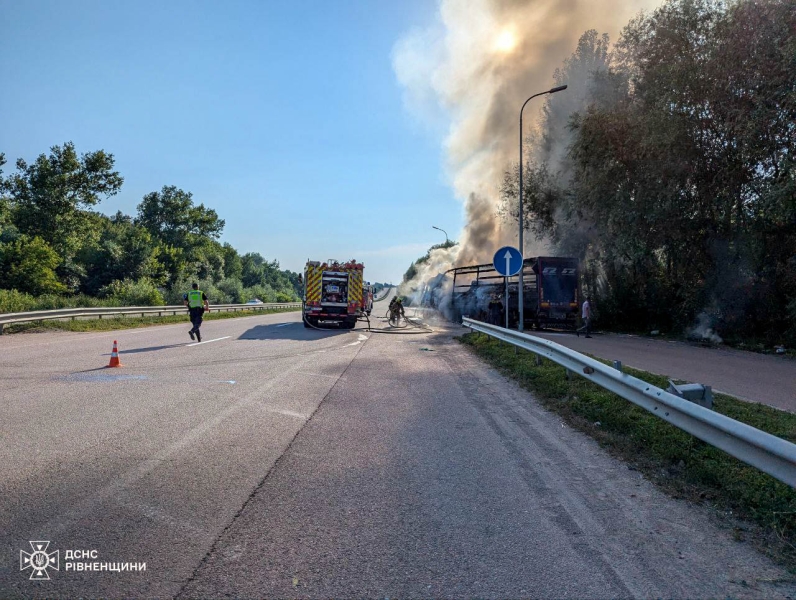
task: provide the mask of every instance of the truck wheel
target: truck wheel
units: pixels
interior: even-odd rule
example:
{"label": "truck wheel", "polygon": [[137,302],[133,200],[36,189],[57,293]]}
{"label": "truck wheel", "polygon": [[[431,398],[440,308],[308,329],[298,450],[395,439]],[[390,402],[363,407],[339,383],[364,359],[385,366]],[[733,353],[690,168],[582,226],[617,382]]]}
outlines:
{"label": "truck wheel", "polygon": [[352,319],[354,320],[347,320],[342,323],[342,327],[345,329],[354,329],[356,326],[356,319]]}

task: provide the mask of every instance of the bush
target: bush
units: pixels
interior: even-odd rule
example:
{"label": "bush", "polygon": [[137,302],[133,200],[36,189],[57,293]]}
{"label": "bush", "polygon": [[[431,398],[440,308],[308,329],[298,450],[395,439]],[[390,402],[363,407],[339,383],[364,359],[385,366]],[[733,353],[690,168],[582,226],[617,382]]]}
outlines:
{"label": "bush", "polygon": [[109,306],[119,305],[118,301],[113,298],[101,299],[85,295],[64,296],[52,294],[47,294],[36,297],[16,290],[6,290],[0,289],[0,313],[33,311],[42,310],[50,310],[68,308]]}
{"label": "bush", "polygon": [[190,290],[193,282],[198,283],[199,289],[205,293],[210,304],[221,304],[232,303],[229,294],[215,285],[212,281],[193,278],[180,277],[175,281],[166,293],[166,299],[169,304],[182,304],[184,299],[184,295]]}
{"label": "bush", "polygon": [[49,310],[69,308],[111,306],[119,305],[112,299],[102,299],[83,294],[79,294],[70,296],[66,296],[51,294],[45,294],[35,298],[35,307],[31,310]]}
{"label": "bush", "polygon": [[61,262],[57,252],[38,236],[32,238],[23,235],[12,241],[0,245],[0,277],[6,286],[34,294],[65,292],[67,288],[58,279],[55,270]]}
{"label": "bush", "polygon": [[234,278],[225,278],[218,284],[218,288],[228,299],[228,303],[245,303],[249,298],[244,299],[244,288],[240,279]]}
{"label": "bush", "polygon": [[0,289],[0,313],[23,312],[34,310],[36,309],[36,299],[31,295],[14,290],[4,290]]}
{"label": "bush", "polygon": [[270,285],[260,285],[258,284],[244,289],[243,300],[245,302],[256,298],[265,303],[272,302],[276,302],[276,293]]}
{"label": "bush", "polygon": [[100,289],[100,296],[112,299],[120,305],[125,306],[161,306],[165,304],[164,298],[161,293],[151,280],[143,278],[137,281],[127,279],[114,281]]}

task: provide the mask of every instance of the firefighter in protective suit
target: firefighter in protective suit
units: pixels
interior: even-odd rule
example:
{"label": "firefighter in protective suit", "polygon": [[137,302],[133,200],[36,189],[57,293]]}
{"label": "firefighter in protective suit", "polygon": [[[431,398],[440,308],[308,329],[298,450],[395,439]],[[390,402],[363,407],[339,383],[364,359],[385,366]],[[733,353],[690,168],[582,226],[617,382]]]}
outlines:
{"label": "firefighter in protective suit", "polygon": [[396,325],[398,324],[400,317],[405,317],[404,308],[402,304],[402,299],[397,296],[391,300],[389,307],[390,317],[389,321],[394,321]]}
{"label": "firefighter in protective suit", "polygon": [[201,343],[201,337],[200,328],[203,318],[204,311],[210,312],[207,296],[199,289],[197,283],[192,283],[192,289],[188,293],[184,295],[184,304],[188,307],[191,322],[193,327],[189,332],[190,338],[194,340],[196,334],[196,339]]}

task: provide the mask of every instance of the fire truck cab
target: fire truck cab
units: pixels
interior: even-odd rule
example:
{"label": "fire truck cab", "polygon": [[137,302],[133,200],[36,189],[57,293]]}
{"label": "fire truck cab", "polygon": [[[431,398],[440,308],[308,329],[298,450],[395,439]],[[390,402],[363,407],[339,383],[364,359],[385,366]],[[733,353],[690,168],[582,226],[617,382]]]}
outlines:
{"label": "fire truck cab", "polygon": [[343,263],[333,260],[322,263],[318,261],[307,261],[304,272],[303,319],[305,327],[323,328],[330,327],[353,329],[356,325],[357,319],[366,312],[367,295],[363,279],[364,265],[353,260]]}

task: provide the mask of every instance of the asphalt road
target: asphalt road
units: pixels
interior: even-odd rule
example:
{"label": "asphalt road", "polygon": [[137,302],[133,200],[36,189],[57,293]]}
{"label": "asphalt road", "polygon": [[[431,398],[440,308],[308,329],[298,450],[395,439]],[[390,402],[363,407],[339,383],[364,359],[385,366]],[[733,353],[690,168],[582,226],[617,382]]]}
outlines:
{"label": "asphalt road", "polygon": [[726,348],[711,348],[680,342],[626,335],[595,333],[592,338],[578,337],[571,333],[531,332],[583,353],[587,353],[608,360],[620,360],[624,365],[682,380],[709,385],[714,389],[747,401],[757,402],[796,413],[796,360],[784,356],[766,355]]}
{"label": "asphalt road", "polygon": [[[54,596],[169,597],[401,596],[568,597],[779,597],[796,592],[789,576],[720,526],[708,512],[668,498],[585,437],[540,408],[529,395],[478,361],[451,337],[461,329],[442,327],[430,335],[305,330],[295,313],[205,322],[201,345],[190,345],[187,324],[96,334],[50,333],[0,337],[0,437],[0,597]],[[60,552],[60,570],[48,569],[50,581],[29,581],[31,570],[20,571],[20,553],[41,539]],[[97,551],[87,562],[147,562],[145,572],[67,572],[66,551]],[[119,340],[123,369],[106,369],[113,339]]]}

